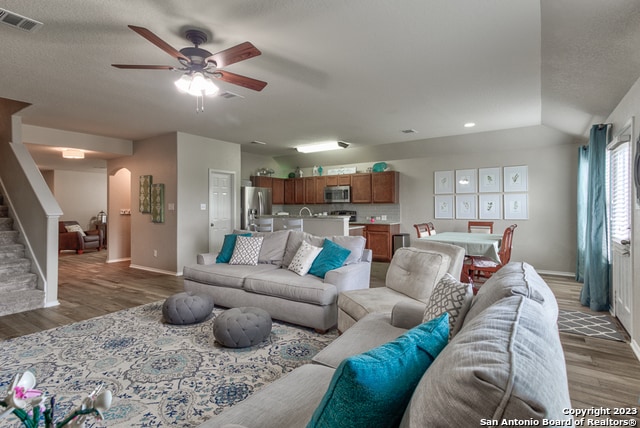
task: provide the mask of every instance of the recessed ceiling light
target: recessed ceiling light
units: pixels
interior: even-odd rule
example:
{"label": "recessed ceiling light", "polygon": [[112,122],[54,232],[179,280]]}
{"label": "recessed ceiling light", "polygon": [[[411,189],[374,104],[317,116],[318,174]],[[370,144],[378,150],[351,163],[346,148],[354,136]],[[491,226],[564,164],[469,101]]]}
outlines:
{"label": "recessed ceiling light", "polygon": [[464,127],[469,128],[471,128],[477,125],[473,122],[468,122],[464,124]]}

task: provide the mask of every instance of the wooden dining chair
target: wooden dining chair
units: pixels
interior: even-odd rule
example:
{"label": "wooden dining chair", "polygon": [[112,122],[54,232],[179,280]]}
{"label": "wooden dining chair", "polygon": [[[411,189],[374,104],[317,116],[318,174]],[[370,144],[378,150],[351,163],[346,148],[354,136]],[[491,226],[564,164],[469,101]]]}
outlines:
{"label": "wooden dining chair", "polygon": [[503,266],[507,264],[510,260],[512,248],[514,230],[517,226],[517,224],[513,224],[506,228],[504,232],[500,248],[498,254],[500,261],[499,263],[492,259],[482,256],[466,256],[463,269],[470,278],[479,277],[489,278],[492,274],[496,272]]}
{"label": "wooden dining chair", "polygon": [[468,221],[468,233],[478,233],[493,234],[493,228],[494,222],[490,221]]}
{"label": "wooden dining chair", "polygon": [[419,238],[428,236],[433,235],[435,235],[435,228],[433,224],[434,223],[429,222],[427,223],[423,223],[415,224],[413,225],[417,232],[417,237]]}

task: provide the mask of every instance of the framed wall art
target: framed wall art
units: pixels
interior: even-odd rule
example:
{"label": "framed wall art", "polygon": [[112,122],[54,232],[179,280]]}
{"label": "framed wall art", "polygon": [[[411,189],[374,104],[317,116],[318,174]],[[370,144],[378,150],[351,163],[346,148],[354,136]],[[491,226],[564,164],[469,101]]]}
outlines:
{"label": "framed wall art", "polygon": [[476,219],[477,217],[476,195],[456,195],[456,219]]}
{"label": "framed wall art", "polygon": [[528,219],[528,199],[527,194],[521,193],[523,194],[504,194],[504,219]]}
{"label": "framed wall art", "polygon": [[496,167],[492,168],[479,168],[479,193],[495,193],[501,191],[501,186],[500,167]]}
{"label": "framed wall art", "polygon": [[443,196],[435,196],[435,210],[434,217],[437,219],[453,219],[454,212],[453,199],[453,195],[445,195]]}
{"label": "framed wall art", "polygon": [[466,169],[464,170],[455,170],[455,179],[456,193],[477,193],[477,169]]}
{"label": "framed wall art", "polygon": [[479,219],[502,219],[502,195],[498,194],[480,194],[479,197]]}
{"label": "framed wall art", "polygon": [[139,178],[139,211],[142,213],[151,213],[151,197],[152,175],[141,175]]}
{"label": "framed wall art", "polygon": [[151,214],[153,223],[164,223],[164,184],[153,184],[151,187]]}
{"label": "framed wall art", "polygon": [[454,175],[453,171],[435,171],[434,176],[434,194],[452,194],[454,190]]}
{"label": "framed wall art", "polygon": [[528,166],[514,166],[512,167],[504,167],[504,192],[526,192],[528,189]]}

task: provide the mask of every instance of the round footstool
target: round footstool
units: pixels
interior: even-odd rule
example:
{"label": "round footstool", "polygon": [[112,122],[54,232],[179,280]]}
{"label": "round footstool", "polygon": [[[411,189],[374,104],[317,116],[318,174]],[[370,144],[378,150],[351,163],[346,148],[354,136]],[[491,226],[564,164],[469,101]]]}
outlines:
{"label": "round footstool", "polygon": [[183,292],[171,296],[167,298],[163,305],[162,311],[165,321],[170,324],[180,325],[184,325],[202,322],[210,315],[213,309],[214,305],[213,297],[203,293]]}
{"label": "round footstool", "polygon": [[227,310],[217,316],[214,322],[213,331],[215,339],[224,346],[234,348],[248,347],[259,343],[269,336],[272,326],[272,321],[269,313],[262,309],[253,307],[241,307]]}

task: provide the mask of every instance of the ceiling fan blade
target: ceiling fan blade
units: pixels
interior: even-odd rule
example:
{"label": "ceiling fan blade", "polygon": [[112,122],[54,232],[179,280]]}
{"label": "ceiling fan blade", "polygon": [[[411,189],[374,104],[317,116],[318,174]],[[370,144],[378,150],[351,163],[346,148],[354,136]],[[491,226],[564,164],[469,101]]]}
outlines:
{"label": "ceiling fan blade", "polygon": [[244,87],[249,89],[257,91],[261,91],[267,84],[267,82],[262,81],[244,76],[233,73],[227,71],[217,70],[215,74],[219,79],[226,82]]}
{"label": "ceiling fan blade", "polygon": [[251,42],[245,42],[214,54],[207,58],[206,61],[215,61],[217,68],[223,68],[231,64],[261,55],[261,53]]}
{"label": "ceiling fan blade", "polygon": [[153,65],[139,65],[119,64],[112,64],[112,66],[121,69],[136,69],[159,70],[174,70],[175,68],[171,66]]}
{"label": "ceiling fan blade", "polygon": [[128,27],[152,43],[176,59],[183,59],[189,63],[192,61],[187,57],[171,46],[149,30],[145,28],[131,25],[128,26]]}

